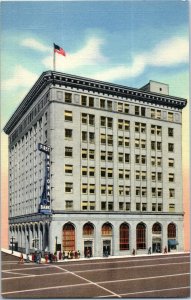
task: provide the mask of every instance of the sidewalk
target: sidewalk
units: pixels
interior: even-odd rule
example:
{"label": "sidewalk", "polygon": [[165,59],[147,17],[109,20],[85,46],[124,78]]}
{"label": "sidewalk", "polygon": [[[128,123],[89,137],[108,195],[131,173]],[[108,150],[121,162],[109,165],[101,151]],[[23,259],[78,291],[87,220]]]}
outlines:
{"label": "sidewalk", "polygon": [[[122,258],[139,257],[156,256],[162,255],[161,256],[180,254],[186,254],[186,253],[190,254],[189,250],[184,252],[169,252],[165,254],[163,253],[141,254],[131,255],[133,254],[121,256],[117,256],[99,257],[95,257],[87,258],[83,257],[76,259],[75,258],[71,259],[65,259],[57,260],[57,264],[59,262],[76,261],[87,260],[105,259],[111,259]],[[13,251],[13,255],[11,250],[3,248],[1,248],[1,251],[6,253],[9,254],[10,254],[19,258],[21,254],[21,252]],[[45,259],[43,258],[41,258],[41,263],[45,263]],[[31,262],[32,260],[32,255],[29,255],[29,258]],[[23,258],[26,259],[26,254],[23,253]],[[56,263],[55,261],[54,263]]]}

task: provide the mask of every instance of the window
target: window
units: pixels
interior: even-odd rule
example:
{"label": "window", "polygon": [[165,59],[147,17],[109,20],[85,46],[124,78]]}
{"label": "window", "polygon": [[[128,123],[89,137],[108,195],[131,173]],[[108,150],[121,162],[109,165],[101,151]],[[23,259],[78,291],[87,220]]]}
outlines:
{"label": "window", "polygon": [[162,180],[162,173],[160,172],[157,173],[157,178],[160,183]]}
{"label": "window", "polygon": [[142,149],[146,149],[146,140],[141,139],[141,147]]}
{"label": "window", "polygon": [[109,195],[113,195],[113,185],[108,185],[108,190],[107,188],[108,194]]}
{"label": "window", "polygon": [[156,113],[156,117],[157,119],[161,119],[161,110],[157,110]]}
{"label": "window", "polygon": [[135,139],[135,148],[139,148],[140,146],[140,140],[139,139]]}
{"label": "window", "polygon": [[157,166],[161,166],[162,164],[162,158],[161,157],[157,157]]}
{"label": "window", "polygon": [[171,223],[168,225],[168,238],[176,238],[176,228],[175,224]]}
{"label": "window", "polygon": [[163,208],[162,203],[158,203],[158,211],[162,211]]}
{"label": "window", "polygon": [[106,202],[101,202],[101,210],[106,210]]}
{"label": "window", "polygon": [[167,117],[168,121],[173,122],[174,120],[174,114],[172,112],[168,112],[168,119]]}
{"label": "window", "polygon": [[124,154],[122,153],[118,153],[118,162],[123,163],[124,158]]}
{"label": "window", "polygon": [[157,206],[156,208],[156,203],[152,203],[152,211],[156,211],[156,210]]}
{"label": "window", "polygon": [[82,149],[81,154],[82,152],[82,159],[87,159],[88,151],[87,149]]}
{"label": "window", "polygon": [[104,225],[103,223],[102,230],[102,235],[107,235],[111,236],[112,234],[112,228],[111,224],[107,223],[105,223]]}
{"label": "window", "polygon": [[155,150],[156,148],[156,142],[155,141],[151,141],[151,150]]}
{"label": "window", "polygon": [[161,234],[162,233],[162,229],[160,224],[159,223],[155,223],[152,228],[152,234]]}
{"label": "window", "polygon": [[123,173],[123,169],[119,169],[118,171],[119,177],[119,179],[123,179],[124,177]]}
{"label": "window", "polygon": [[145,107],[141,107],[141,116],[145,116],[146,114],[146,108]]}
{"label": "window", "polygon": [[124,137],[124,145],[125,147],[129,147],[130,146],[130,142],[129,137]]}
{"label": "window", "polygon": [[73,171],[73,166],[71,165],[65,165],[65,174],[67,174],[72,175]]}
{"label": "window", "polygon": [[162,198],[162,188],[158,188],[157,190],[157,194],[158,198]]}
{"label": "window", "polygon": [[169,173],[169,182],[174,182],[174,174],[173,173]]}
{"label": "window", "polygon": [[155,198],[156,196],[156,188],[152,188],[152,197]]}
{"label": "window", "polygon": [[146,197],[147,195],[147,188],[146,187],[142,187],[142,197]]}
{"label": "window", "polygon": [[82,113],[82,124],[87,124],[87,114]]}
{"label": "window", "polygon": [[65,185],[65,192],[68,193],[72,193],[73,191],[73,183],[66,182]]}
{"label": "window", "polygon": [[142,249],[146,249],[146,227],[144,223],[140,223],[137,225],[136,232],[136,238],[137,250]]}
{"label": "window", "polygon": [[140,211],[141,205],[140,207],[140,203],[136,203],[136,211]]}
{"label": "window", "polygon": [[108,171],[108,178],[113,178],[113,169],[109,168],[108,169],[107,173]]}
{"label": "window", "polygon": [[139,106],[135,106],[135,115],[139,115],[140,113],[140,107]]}
{"label": "window", "polygon": [[137,186],[136,189],[136,196],[139,197],[140,195],[140,187]]}
{"label": "window", "polygon": [[102,127],[106,127],[106,117],[101,116],[100,119],[100,126]]}
{"label": "window", "polygon": [[87,235],[90,236],[94,234],[94,228],[92,224],[90,223],[86,223],[83,227],[83,235]]}
{"label": "window", "polygon": [[103,143],[105,146],[106,142],[106,134],[101,134],[101,135],[100,139],[102,145]]}
{"label": "window", "polygon": [[89,158],[90,160],[94,160],[95,156],[95,150],[93,149],[89,149]]}
{"label": "window", "polygon": [[81,168],[82,172],[82,176],[87,176],[87,168],[88,170],[87,166],[82,166],[82,170]]}
{"label": "window", "polygon": [[125,103],[124,106],[124,112],[128,114],[129,112],[129,104]]}
{"label": "window", "polygon": [[108,151],[107,156],[107,160],[109,161],[113,161],[113,152]]}
{"label": "window", "polygon": [[90,177],[94,177],[95,175],[95,167],[89,167],[89,175]]}
{"label": "window", "polygon": [[147,203],[142,203],[142,211],[147,211]]}
{"label": "window", "polygon": [[118,146],[123,146],[123,136],[118,136]]}
{"label": "window", "polygon": [[122,119],[118,119],[118,128],[119,130],[123,130],[123,120]]}
{"label": "window", "polygon": [[125,194],[126,196],[130,196],[130,187],[129,186],[125,186]]}
{"label": "window", "polygon": [[71,147],[65,147],[65,157],[72,157],[73,155],[73,148]]}
{"label": "window", "polygon": [[67,92],[65,92],[65,102],[70,103],[72,103],[72,94]]}
{"label": "window", "polygon": [[139,122],[135,122],[135,132],[139,132],[140,130],[140,123]]}
{"label": "window", "polygon": [[73,210],[73,201],[71,200],[66,200],[65,203],[65,209],[68,210]]}
{"label": "window", "polygon": [[82,142],[87,142],[87,132],[86,131],[82,131]]}
{"label": "window", "polygon": [[101,195],[106,195],[106,185],[103,185],[102,183],[101,188]]}
{"label": "window", "polygon": [[95,194],[95,184],[90,184],[89,187],[89,194]]}
{"label": "window", "polygon": [[120,229],[120,251],[129,250],[129,227],[128,225],[124,223],[125,224],[121,224]]}
{"label": "window", "polygon": [[169,189],[169,198],[175,198],[175,190],[173,189]]}
{"label": "window", "polygon": [[125,169],[124,171],[125,179],[128,180],[130,179],[130,170]]}
{"label": "window", "polygon": [[125,120],[124,123],[124,129],[125,131],[129,131],[130,129],[130,121]]}
{"label": "window", "polygon": [[70,139],[71,141],[72,137],[72,129],[65,129],[65,137],[66,139]]}
{"label": "window", "polygon": [[170,152],[174,152],[174,144],[172,143],[168,143],[168,151]]}
{"label": "window", "polygon": [[101,161],[106,161],[106,151],[101,151],[101,156],[100,157]]}
{"label": "window", "polygon": [[131,207],[131,203],[130,202],[126,202],[125,205],[125,209],[126,211],[130,211]]}
{"label": "window", "polygon": [[104,178],[106,177],[106,168],[101,168],[101,177]]}
{"label": "window", "polygon": [[147,175],[146,171],[142,171],[141,174],[142,181],[146,181],[146,173]]}
{"label": "window", "polygon": [[140,171],[136,171],[135,175],[136,173],[136,180],[140,180]]}
{"label": "window", "polygon": [[81,98],[81,105],[86,106],[87,106],[87,96],[82,95]]}
{"label": "window", "polygon": [[124,202],[119,202],[119,210],[124,210]]}
{"label": "window", "polygon": [[169,158],[168,161],[169,168],[170,167],[174,167],[174,159],[173,158]]}
{"label": "window", "polygon": [[89,132],[89,142],[91,143],[95,143],[95,133],[91,132]]}
{"label": "window", "polygon": [[124,186],[122,185],[121,184],[118,188],[118,190],[119,196],[123,196],[124,194]]}
{"label": "window", "polygon": [[118,102],[117,105],[117,111],[119,112],[123,112],[123,103]]}
{"label": "window", "polygon": [[136,164],[140,164],[140,155],[135,155],[135,162]]}
{"label": "window", "polygon": [[83,183],[82,186],[82,194],[87,194],[88,192],[88,185],[85,183]]}
{"label": "window", "polygon": [[105,108],[105,100],[104,99],[100,99],[100,108]]}
{"label": "window", "polygon": [[113,144],[113,136],[112,135],[108,135],[107,138],[108,141],[108,145],[112,146]]}
{"label": "window", "polygon": [[107,108],[108,110],[112,110],[112,101],[108,100],[107,103]]}
{"label": "window", "polygon": [[65,120],[66,121],[70,121],[71,123],[73,119],[72,112],[72,111],[66,111],[64,112]]}
{"label": "window", "polygon": [[95,116],[90,114],[89,117],[89,125],[90,125],[94,126],[95,124]]}
{"label": "window", "polygon": [[94,98],[93,97],[89,97],[89,107],[94,107]]}
{"label": "window", "polygon": [[71,224],[65,224],[63,227],[63,251],[74,251],[75,249],[75,229],[73,225]]}
{"label": "window", "polygon": [[174,203],[170,203],[169,206],[169,212],[175,212],[175,204]]}
{"label": "window", "polygon": [[162,150],[162,143],[161,142],[157,142],[157,150],[160,151]]}
{"label": "window", "polygon": [[155,118],[155,109],[151,109],[151,118]]}
{"label": "window", "polygon": [[86,201],[82,201],[82,210],[88,210],[88,202]]}
{"label": "window", "polygon": [[168,128],[168,135],[169,137],[173,137],[174,135],[174,129],[172,128]]}
{"label": "window", "polygon": [[113,128],[113,119],[108,117],[107,120],[107,127],[111,129]]}
{"label": "window", "polygon": [[129,163],[130,161],[130,154],[126,153],[125,154],[125,163]]}
{"label": "window", "polygon": [[154,166],[156,165],[156,157],[152,156],[151,159],[151,165]]}

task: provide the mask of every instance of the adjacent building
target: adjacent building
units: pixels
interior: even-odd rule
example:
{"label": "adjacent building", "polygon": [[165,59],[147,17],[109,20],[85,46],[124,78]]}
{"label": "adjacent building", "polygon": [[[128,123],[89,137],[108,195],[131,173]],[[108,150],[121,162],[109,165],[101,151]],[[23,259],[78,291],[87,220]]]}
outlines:
{"label": "adjacent building", "polygon": [[14,242],[20,251],[31,252],[35,249],[54,252],[55,250],[68,251],[79,250],[82,256],[89,254],[96,257],[104,255],[106,251],[110,255],[130,255],[134,249],[139,253],[147,253],[149,247],[155,252],[162,252],[165,246],[170,251],[183,251],[184,247],[183,229],[184,223],[182,184],[182,110],[186,105],[186,99],[169,95],[168,85],[153,81],[139,89],[52,71],[47,71],[42,74],[21,103],[4,128],[5,133],[9,135],[9,238],[14,238]]}

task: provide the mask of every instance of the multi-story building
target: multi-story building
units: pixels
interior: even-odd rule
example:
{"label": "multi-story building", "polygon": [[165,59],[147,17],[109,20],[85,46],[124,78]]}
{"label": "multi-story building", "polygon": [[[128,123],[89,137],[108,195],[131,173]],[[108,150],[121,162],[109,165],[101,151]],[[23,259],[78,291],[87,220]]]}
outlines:
{"label": "multi-story building", "polygon": [[168,250],[183,251],[183,217],[182,172],[182,148],[181,143],[182,131],[182,110],[186,104],[186,99],[168,95],[168,85],[152,81],[144,87],[137,89],[48,70],[42,74],[7,123],[4,130],[9,136],[9,234],[18,245],[19,249],[28,252],[35,248],[53,252],[56,248],[62,251],[79,250],[83,256],[89,251],[92,256],[102,256],[105,251],[112,255],[123,255],[130,254],[134,248],[139,253],[146,253],[151,246],[153,252],[162,252],[165,246]]}

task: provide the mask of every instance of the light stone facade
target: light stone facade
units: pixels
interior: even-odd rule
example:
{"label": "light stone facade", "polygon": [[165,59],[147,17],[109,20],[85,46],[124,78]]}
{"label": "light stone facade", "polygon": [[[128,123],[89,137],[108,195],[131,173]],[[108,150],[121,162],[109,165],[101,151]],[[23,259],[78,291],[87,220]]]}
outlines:
{"label": "light stone facade", "polygon": [[[187,100],[168,95],[168,85],[152,82],[141,89],[135,89],[57,72],[48,71],[43,73],[3,129],[9,136],[9,236],[14,238],[20,250],[31,252],[37,249],[55,252],[55,244],[61,245],[61,251],[79,250],[83,257],[89,248],[92,256],[102,256],[105,251],[112,255],[123,255],[130,254],[134,248],[139,253],[146,253],[151,246],[153,252],[162,252],[165,246],[170,251],[182,251],[184,247],[183,228],[182,162],[182,112]],[[45,154],[37,149],[39,143],[50,146],[50,200],[51,214],[43,214],[38,210],[43,189],[45,176]]]}

